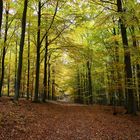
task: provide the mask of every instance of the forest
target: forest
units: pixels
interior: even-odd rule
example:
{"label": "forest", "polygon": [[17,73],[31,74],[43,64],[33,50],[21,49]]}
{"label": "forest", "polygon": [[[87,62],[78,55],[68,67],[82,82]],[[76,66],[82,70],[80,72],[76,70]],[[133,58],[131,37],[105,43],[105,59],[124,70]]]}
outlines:
{"label": "forest", "polygon": [[140,139],[140,54],[140,0],[0,0],[0,140],[53,140],[127,140],[136,140]]}

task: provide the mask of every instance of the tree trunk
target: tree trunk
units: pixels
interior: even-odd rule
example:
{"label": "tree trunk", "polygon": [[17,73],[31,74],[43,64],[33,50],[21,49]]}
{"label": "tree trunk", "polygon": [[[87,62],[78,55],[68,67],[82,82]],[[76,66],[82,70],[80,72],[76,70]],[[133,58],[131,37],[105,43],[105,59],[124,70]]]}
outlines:
{"label": "tree trunk", "polygon": [[6,18],[5,29],[4,42],[3,50],[2,55],[1,69],[1,73],[0,86],[0,98],[2,94],[2,89],[4,77],[5,71],[4,73],[5,69],[5,61],[6,49],[7,43],[6,45],[7,39],[8,25],[9,10],[9,3],[6,3]]}
{"label": "tree trunk", "polygon": [[[136,114],[136,106],[134,93],[132,87],[132,76],[131,61],[130,53],[128,43],[127,33],[125,25],[123,22],[124,21],[120,18],[119,20],[121,31],[122,40],[124,48],[124,56],[125,72],[125,88],[126,88],[125,92],[127,92],[127,103],[126,101],[127,107],[127,113],[132,114]],[[117,0],[117,2],[118,12],[123,13],[122,2],[121,0]]]}
{"label": "tree trunk", "polygon": [[84,90],[83,88],[84,91],[83,98],[84,105],[85,104],[87,103],[86,99],[87,91],[87,84],[86,73],[86,69],[83,68],[83,74],[84,72],[83,79],[84,77],[83,86]]}
{"label": "tree trunk", "polygon": [[21,91],[20,95],[21,93],[23,94],[18,96],[24,98],[25,96],[26,90],[25,92],[26,88],[25,87],[26,83],[25,85],[26,81],[26,75],[25,77],[26,73],[26,69],[24,69],[22,75],[22,76],[21,80],[22,78],[21,83]]}
{"label": "tree trunk", "polygon": [[45,50],[45,54],[44,59],[45,57],[44,62],[44,77],[43,84],[44,88],[43,95],[43,99],[42,99],[44,103],[47,97],[47,59],[48,55],[47,57],[48,53],[48,36],[46,36]]}
{"label": "tree trunk", "polygon": [[16,90],[16,82],[17,70],[17,62],[18,58],[17,53],[17,49],[18,45],[17,47],[18,44],[16,39],[16,43],[15,41],[16,45],[15,48],[16,46],[15,51],[15,71],[14,84],[15,82],[14,86],[15,92]]}
{"label": "tree trunk", "polygon": [[89,97],[88,99],[89,95],[89,87],[88,74],[87,66],[86,65],[86,70],[85,81],[86,79],[85,83],[86,95],[86,104],[89,104]]}
{"label": "tree trunk", "polygon": [[137,96],[138,100],[138,108],[140,111],[140,64],[137,64],[136,66],[137,72],[137,76],[138,90],[138,96],[137,94],[138,98]]}
{"label": "tree trunk", "polygon": [[27,78],[27,100],[29,100],[29,94],[30,90],[29,92],[30,87],[29,89],[30,83],[30,21],[29,21],[28,34],[28,65]]}
{"label": "tree trunk", "polygon": [[[0,0],[0,40],[1,38],[1,29],[2,25],[3,11],[3,0]],[[1,61],[2,57],[1,59],[2,55],[2,50],[0,48],[0,78],[1,76]],[[1,97],[1,92],[0,95]]]}
{"label": "tree trunk", "polygon": [[55,94],[55,70],[53,66],[52,71],[52,100],[54,100]]}
{"label": "tree trunk", "polygon": [[91,71],[91,65],[89,61],[87,61],[87,67],[88,81],[88,85],[89,99],[89,103],[92,104],[93,102],[92,88],[92,84]]}
{"label": "tree trunk", "polygon": [[36,61],[36,75],[35,84],[35,88],[34,101],[37,102],[38,102],[38,98],[39,86],[39,80],[40,66],[40,32],[41,18],[41,0],[39,0],[38,5],[38,24],[37,39],[37,47],[36,45],[37,49],[36,56],[37,54]]}
{"label": "tree trunk", "polygon": [[22,65],[23,57],[24,43],[25,38],[26,24],[26,17],[28,2],[28,0],[24,0],[24,8],[22,18],[22,20],[21,31],[22,29],[21,34],[20,44],[19,57],[18,64],[17,75],[16,84],[16,88],[15,93],[14,100],[18,100],[19,96],[20,88],[21,77],[22,71]]}
{"label": "tree trunk", "polygon": [[35,67],[34,69],[35,65],[35,55],[34,57],[32,65],[33,63],[33,69],[31,75],[32,75],[31,80],[31,102],[33,100],[34,88],[34,80],[35,80],[34,76],[35,72]]}
{"label": "tree trunk", "polygon": [[3,0],[0,0],[0,39],[1,37],[1,29],[2,23],[3,11]]}
{"label": "tree trunk", "polygon": [[78,67],[77,76],[77,83],[78,87],[77,94],[77,102],[80,103],[81,101],[81,88],[80,90],[81,86],[80,81],[81,81],[80,76],[80,72]]}
{"label": "tree trunk", "polygon": [[81,82],[81,102],[83,105],[84,101],[84,91],[85,93],[84,88],[84,66],[82,66],[81,77],[80,76]]}
{"label": "tree trunk", "polygon": [[48,84],[47,82],[48,91],[47,89],[48,100],[50,100],[50,75],[51,77],[50,71],[51,73],[50,68],[51,65],[48,60]]}
{"label": "tree trunk", "polygon": [[10,96],[10,83],[11,71],[11,50],[10,53],[9,60],[9,64],[8,68],[9,66],[8,71],[8,82],[7,80],[8,84],[8,94],[6,95]]}

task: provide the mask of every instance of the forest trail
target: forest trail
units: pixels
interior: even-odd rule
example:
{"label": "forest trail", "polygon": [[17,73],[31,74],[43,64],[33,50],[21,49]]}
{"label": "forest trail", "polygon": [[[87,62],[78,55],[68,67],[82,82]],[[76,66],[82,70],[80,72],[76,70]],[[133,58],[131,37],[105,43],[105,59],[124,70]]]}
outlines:
{"label": "forest trail", "polygon": [[[24,100],[23,99],[19,101],[19,105],[15,105],[9,98],[2,97],[0,100],[0,140],[140,140],[140,116],[133,116],[120,114],[116,115],[117,116],[112,115],[112,108],[107,106],[100,106],[96,105],[90,106],[82,106],[66,104],[58,103],[59,104],[51,103],[45,103],[39,104]],[[117,111],[124,112],[120,107]]]}
{"label": "forest trail", "polygon": [[63,106],[87,106],[89,105],[75,103],[72,103],[59,100],[57,101],[47,100],[48,103],[50,103]]}

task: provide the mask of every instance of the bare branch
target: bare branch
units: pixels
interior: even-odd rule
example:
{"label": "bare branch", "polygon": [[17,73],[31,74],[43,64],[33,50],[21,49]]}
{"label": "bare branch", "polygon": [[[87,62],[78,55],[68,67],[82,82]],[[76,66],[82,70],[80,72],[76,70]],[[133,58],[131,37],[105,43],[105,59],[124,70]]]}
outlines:
{"label": "bare branch", "polygon": [[63,33],[65,29],[69,28],[71,24],[65,27],[57,34],[55,38],[54,38],[48,43],[50,44],[54,41]]}
{"label": "bare branch", "polygon": [[58,3],[59,0],[57,0],[57,1],[54,14],[52,19],[51,22],[50,26],[49,27],[43,36],[40,42],[40,46],[41,45],[44,39],[48,33],[52,26],[54,22],[54,20],[58,10],[58,5],[59,1]]}

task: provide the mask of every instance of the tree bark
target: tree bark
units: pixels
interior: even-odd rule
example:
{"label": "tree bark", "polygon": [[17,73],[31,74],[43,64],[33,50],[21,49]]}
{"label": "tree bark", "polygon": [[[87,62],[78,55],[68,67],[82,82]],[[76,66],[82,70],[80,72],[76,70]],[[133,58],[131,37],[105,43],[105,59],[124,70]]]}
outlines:
{"label": "tree bark", "polygon": [[3,11],[3,0],[0,0],[0,39],[1,37],[1,29],[2,23]]}
{"label": "tree bark", "polygon": [[45,49],[45,54],[44,59],[45,57],[44,62],[44,76],[43,85],[44,89],[43,94],[43,99],[42,99],[44,103],[47,97],[47,59],[48,55],[47,57],[48,53],[48,37],[46,34],[46,38]]}
{"label": "tree bark", "polygon": [[92,88],[92,84],[91,71],[91,65],[89,61],[87,61],[87,67],[88,81],[88,85],[89,99],[89,103],[92,104],[93,102]]}
{"label": "tree bark", "polygon": [[[1,29],[2,25],[3,11],[3,0],[0,0],[0,40],[1,38]],[[2,50],[0,48],[0,72],[1,72],[1,63],[2,57],[1,59],[2,55]],[[0,77],[1,77],[1,73],[0,73]],[[0,95],[1,97],[1,92]]]}
{"label": "tree bark", "polygon": [[41,20],[41,0],[39,0],[38,5],[38,24],[37,39],[37,47],[36,45],[37,49],[36,56],[37,54],[36,61],[36,75],[35,84],[35,88],[34,101],[37,102],[38,102],[38,98],[39,86],[39,80],[40,66],[40,34],[41,30],[40,32]]}
{"label": "tree bark", "polygon": [[30,87],[29,89],[30,83],[30,21],[29,21],[28,34],[28,65],[27,78],[27,100],[29,100],[29,94],[30,90],[29,92]]}
{"label": "tree bark", "polygon": [[[122,40],[124,49],[124,56],[125,72],[125,89],[126,87],[125,91],[127,95],[127,100],[126,105],[127,103],[126,107],[127,105],[127,113],[132,114],[136,114],[136,106],[134,92],[132,88],[132,76],[131,61],[130,53],[128,43],[127,33],[126,29],[125,24],[122,19],[121,17],[119,20],[121,31]],[[123,13],[122,2],[121,0],[117,0],[117,4],[118,10],[119,13]]]}
{"label": "tree bark", "polygon": [[18,44],[17,39],[15,43],[16,43],[15,46],[16,44],[15,48],[16,46],[15,51],[15,71],[14,84],[15,82],[14,86],[15,92],[16,90],[16,82],[17,70],[17,59],[18,61],[17,50]]}
{"label": "tree bark", "polygon": [[77,103],[80,103],[81,101],[81,83],[80,85],[81,78],[80,80],[81,76],[80,78],[80,71],[78,67],[77,74],[77,83],[78,87],[77,92]]}
{"label": "tree bark", "polygon": [[26,26],[26,17],[27,13],[26,15],[27,12],[28,0],[24,0],[24,8],[22,17],[22,21],[21,30],[22,30],[21,33],[20,45],[19,56],[18,64],[17,75],[16,84],[16,88],[15,93],[14,100],[18,100],[19,96],[20,89],[20,85],[22,72],[22,65],[23,57],[24,43],[25,38]]}
{"label": "tree bark", "polygon": [[47,83],[48,81],[47,85],[48,89],[47,92],[48,100],[50,100],[50,79],[51,75],[50,71],[51,73],[50,68],[51,64],[49,63],[49,59],[48,62],[48,79]]}
{"label": "tree bark", "polygon": [[9,60],[8,73],[8,80],[7,78],[8,82],[7,80],[8,84],[8,94],[6,95],[10,96],[10,83],[11,77],[10,79],[11,75],[11,50],[10,52]]}
{"label": "tree bark", "polygon": [[137,96],[138,100],[138,108],[140,111],[140,64],[137,64],[136,66],[137,72],[137,76],[138,90],[138,96],[137,94],[138,98]]}
{"label": "tree bark", "polygon": [[55,94],[55,70],[53,66],[52,71],[52,100],[54,100]]}
{"label": "tree bark", "polygon": [[0,98],[2,95],[2,89],[4,77],[5,71],[5,62],[6,48],[7,37],[8,29],[8,24],[9,10],[9,3],[6,3],[6,17],[5,30],[4,40],[4,44],[2,54],[1,70],[1,74],[0,85]]}

